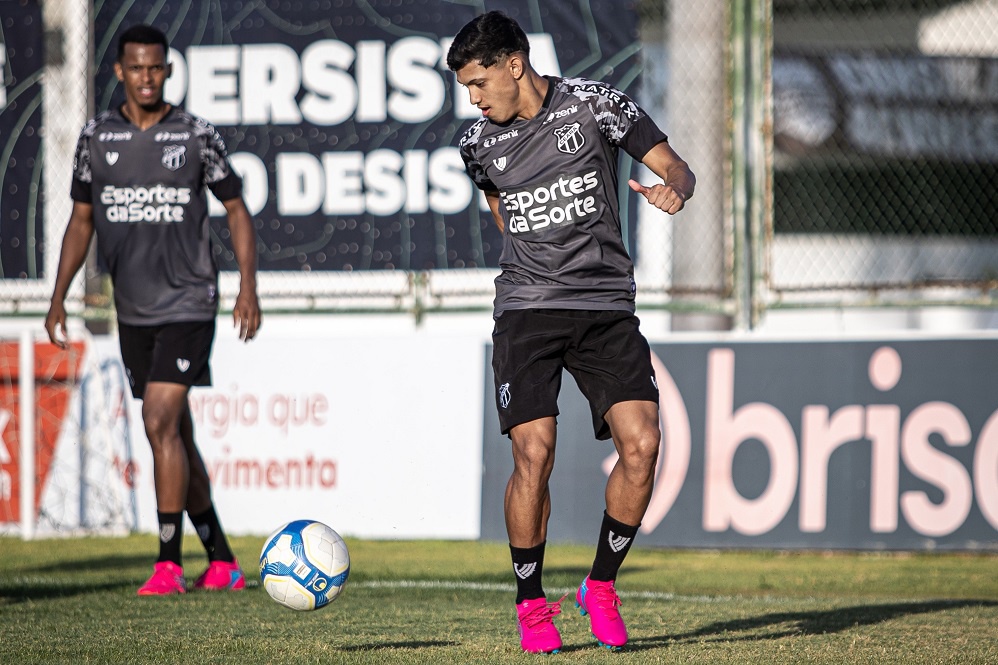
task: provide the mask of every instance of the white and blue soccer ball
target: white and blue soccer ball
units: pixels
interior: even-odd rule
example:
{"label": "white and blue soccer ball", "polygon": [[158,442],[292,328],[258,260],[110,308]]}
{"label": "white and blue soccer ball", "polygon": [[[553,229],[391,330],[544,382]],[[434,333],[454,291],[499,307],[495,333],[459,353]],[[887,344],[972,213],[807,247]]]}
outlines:
{"label": "white and blue soccer ball", "polygon": [[336,599],[341,592],[349,576],[350,562],[347,546],[338,533],[323,523],[310,520],[296,520],[284,525],[272,533],[265,542],[260,557],[260,573],[262,584],[269,595],[278,603],[292,609],[302,611],[319,609]]}

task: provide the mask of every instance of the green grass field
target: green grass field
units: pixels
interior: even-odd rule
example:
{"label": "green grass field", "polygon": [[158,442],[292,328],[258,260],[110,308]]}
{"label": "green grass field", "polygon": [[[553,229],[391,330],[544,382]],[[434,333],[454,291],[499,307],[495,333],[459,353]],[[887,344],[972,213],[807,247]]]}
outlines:
{"label": "green grass field", "polygon": [[[25,541],[0,537],[0,663],[291,663],[537,663],[539,658],[555,663],[961,663],[998,663],[998,559],[995,555],[726,552],[703,552],[633,549],[617,584],[632,639],[623,652],[611,653],[596,646],[569,596],[557,621],[565,643],[562,653],[550,657],[520,653],[514,620],[512,576],[506,544],[469,542],[348,541],[352,557],[351,578],[341,598],[321,611],[298,613],[279,606],[259,587],[255,568],[263,538],[231,539],[251,585],[245,592],[232,594],[193,593],[171,598],[138,598],[134,591],[148,575],[157,545],[154,536]],[[591,564],[591,547],[551,545],[545,561],[545,579],[549,600],[572,592]],[[185,538],[185,564],[189,583],[203,570],[205,560],[195,536]]]}

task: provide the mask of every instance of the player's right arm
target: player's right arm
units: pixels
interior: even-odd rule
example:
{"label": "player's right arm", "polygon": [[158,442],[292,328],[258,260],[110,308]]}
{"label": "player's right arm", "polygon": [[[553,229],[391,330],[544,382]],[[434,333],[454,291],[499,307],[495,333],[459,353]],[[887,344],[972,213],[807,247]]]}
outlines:
{"label": "player's right arm", "polygon": [[504,233],[505,224],[501,212],[501,201],[498,189],[487,174],[484,167],[478,160],[477,151],[478,142],[487,123],[485,118],[481,118],[466,131],[459,141],[459,151],[468,175],[485,197],[499,231]]}
{"label": "player's right arm", "polygon": [[494,217],[494,220],[501,233],[504,232],[504,222],[501,214],[500,207],[501,203],[499,193],[495,191],[486,191],[485,196],[491,211]]}
{"label": "player's right arm", "polygon": [[94,231],[92,204],[75,201],[69,222],[64,235],[54,288],[49,310],[45,320],[45,328],[51,342],[61,348],[68,347],[66,332],[66,316],[64,301],[74,277],[84,263]]}

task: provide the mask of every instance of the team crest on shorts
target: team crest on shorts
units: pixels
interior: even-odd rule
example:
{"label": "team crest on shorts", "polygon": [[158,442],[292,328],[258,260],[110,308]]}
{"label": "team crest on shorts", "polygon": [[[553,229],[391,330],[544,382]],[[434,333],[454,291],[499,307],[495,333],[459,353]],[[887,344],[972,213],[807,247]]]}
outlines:
{"label": "team crest on shorts", "polygon": [[183,167],[186,162],[186,146],[180,145],[172,145],[163,147],[163,156],[161,160],[162,165],[169,170],[175,171]]}
{"label": "team crest on shorts", "polygon": [[575,122],[563,126],[554,130],[554,133],[557,139],[557,146],[558,150],[568,154],[576,154],[583,146],[585,142],[585,138],[581,130],[581,123]]}
{"label": "team crest on shorts", "polygon": [[503,383],[499,388],[499,397],[500,405],[504,408],[508,407],[511,399],[510,390],[510,383]]}

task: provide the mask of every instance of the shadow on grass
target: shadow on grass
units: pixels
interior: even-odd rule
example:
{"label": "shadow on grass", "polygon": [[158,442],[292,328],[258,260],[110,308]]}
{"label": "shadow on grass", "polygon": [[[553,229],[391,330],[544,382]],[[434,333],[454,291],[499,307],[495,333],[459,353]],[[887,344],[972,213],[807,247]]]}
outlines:
{"label": "shadow on grass", "polygon": [[[565,575],[573,579],[577,577],[580,583],[583,578],[589,574],[591,570],[589,566],[556,566],[550,565],[546,560],[544,568],[545,580],[548,575]],[[652,566],[629,565],[626,570],[628,575],[657,570],[658,569]],[[511,567],[508,573],[504,571],[504,579],[511,581],[513,580]]]}
{"label": "shadow on grass", "polygon": [[[367,574],[361,570],[351,571],[351,581],[358,584],[387,583],[398,580],[423,580],[430,582],[477,583],[477,584],[515,587],[515,579],[510,563],[507,567],[503,567],[492,572],[471,574],[467,574],[462,571],[457,571],[452,575],[436,575],[432,576],[418,575],[392,575]],[[590,571],[590,567],[574,566],[544,566],[544,586],[553,588],[578,586]],[[628,567],[628,573],[641,572],[654,569],[650,567],[633,567]]]}
{"label": "shadow on grass", "polygon": [[46,564],[24,569],[25,573],[71,573],[75,576],[81,573],[134,568],[151,568],[156,556],[156,550],[151,549],[149,553],[143,554],[118,555],[72,559],[71,553],[67,553],[67,558]]}
{"label": "shadow on grass", "polygon": [[420,649],[438,647],[450,647],[459,646],[460,643],[452,641],[407,641],[405,642],[382,642],[349,646],[343,647],[338,647],[336,651],[355,652],[370,652],[400,649]]}
{"label": "shadow on grass", "polygon": [[[134,592],[149,576],[155,557],[155,551],[145,554],[134,554],[68,559],[26,568],[13,579],[5,580],[0,579],[0,600],[9,603],[71,597],[79,595],[128,589]],[[197,555],[191,554],[189,563],[185,561],[189,581],[204,569],[206,560],[203,554]],[[112,581],[107,580],[109,570],[117,578]],[[248,586],[257,586],[254,582],[248,580]]]}
{"label": "shadow on grass", "polygon": [[998,602],[982,600],[936,600],[876,605],[865,605],[829,610],[798,612],[776,612],[753,617],[711,623],[697,630],[679,634],[633,639],[628,644],[627,651],[657,648],[673,643],[761,641],[794,636],[827,634],[840,632],[859,626],[873,625],[905,616],[959,609],[967,607],[998,607]]}
{"label": "shadow on grass", "polygon": [[0,603],[19,603],[85,595],[107,591],[119,591],[123,589],[137,589],[140,582],[130,579],[120,581],[97,583],[58,584],[49,582],[38,584],[12,586],[4,583],[0,583]]}

